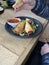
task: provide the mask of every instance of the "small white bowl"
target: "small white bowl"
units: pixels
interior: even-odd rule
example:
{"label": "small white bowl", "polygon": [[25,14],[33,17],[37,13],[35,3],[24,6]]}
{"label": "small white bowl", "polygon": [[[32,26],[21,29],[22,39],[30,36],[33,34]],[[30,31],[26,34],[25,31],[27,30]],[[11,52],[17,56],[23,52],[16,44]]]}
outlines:
{"label": "small white bowl", "polygon": [[7,22],[10,26],[14,27],[19,23],[11,23]]}
{"label": "small white bowl", "polygon": [[[19,18],[14,18],[12,19],[8,19],[7,22],[10,26],[14,27],[22,20]],[[15,20],[15,21],[14,22],[14,20]]]}

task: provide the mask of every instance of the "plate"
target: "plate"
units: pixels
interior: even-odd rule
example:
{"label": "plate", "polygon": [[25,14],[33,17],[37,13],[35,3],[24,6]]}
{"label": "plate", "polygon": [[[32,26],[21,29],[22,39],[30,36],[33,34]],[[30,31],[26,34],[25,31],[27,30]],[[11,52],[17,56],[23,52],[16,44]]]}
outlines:
{"label": "plate", "polygon": [[36,33],[33,33],[28,36],[27,35],[25,36],[21,36],[13,33],[12,29],[14,28],[7,23],[5,25],[5,30],[11,35],[22,38],[30,38],[38,36],[42,31],[43,29],[42,23],[41,25],[40,21],[37,20],[33,18],[29,17],[19,16],[21,17],[17,17],[15,18],[20,18],[22,20],[26,20],[24,19],[28,18],[34,21],[35,24],[38,24],[38,27],[36,31],[34,32]]}

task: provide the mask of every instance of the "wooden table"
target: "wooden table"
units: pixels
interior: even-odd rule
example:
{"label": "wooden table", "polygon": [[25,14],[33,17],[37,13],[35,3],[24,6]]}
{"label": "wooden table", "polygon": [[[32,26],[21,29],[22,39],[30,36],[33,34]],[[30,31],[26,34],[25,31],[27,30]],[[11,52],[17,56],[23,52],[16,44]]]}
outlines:
{"label": "wooden table", "polygon": [[[30,39],[26,38],[28,39],[23,39],[15,37],[6,32],[5,28],[5,24],[7,20],[7,19],[12,18],[19,16],[25,16],[32,17],[38,20],[42,23],[44,29],[45,27],[48,22],[47,20],[40,17],[36,15],[30,11],[22,10],[16,13],[13,12],[13,10],[7,10],[9,9],[5,10],[5,12],[1,15],[0,16],[0,51],[1,49],[0,54],[2,57],[1,56],[0,61],[2,61],[0,65],[21,65],[25,63],[31,52],[34,48],[40,35],[34,38],[28,38]],[[1,55],[1,53],[2,53],[2,54]],[[1,58],[2,58],[2,59],[1,60]]]}

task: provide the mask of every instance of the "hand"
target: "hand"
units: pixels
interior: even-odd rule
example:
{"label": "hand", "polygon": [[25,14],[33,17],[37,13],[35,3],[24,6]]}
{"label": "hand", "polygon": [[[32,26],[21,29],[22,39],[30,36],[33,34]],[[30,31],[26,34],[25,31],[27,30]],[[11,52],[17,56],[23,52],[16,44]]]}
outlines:
{"label": "hand", "polygon": [[24,10],[31,10],[35,5],[35,0],[23,0],[24,4],[24,5],[16,9],[15,7],[14,11],[16,12],[23,9]]}
{"label": "hand", "polygon": [[48,44],[44,44],[44,46],[42,46],[41,51],[41,55],[43,55],[49,53],[49,45]]}
{"label": "hand", "polygon": [[33,7],[28,4],[24,4],[24,5],[16,9],[17,8],[14,9],[15,11],[16,12],[20,10],[31,10],[32,8]]}

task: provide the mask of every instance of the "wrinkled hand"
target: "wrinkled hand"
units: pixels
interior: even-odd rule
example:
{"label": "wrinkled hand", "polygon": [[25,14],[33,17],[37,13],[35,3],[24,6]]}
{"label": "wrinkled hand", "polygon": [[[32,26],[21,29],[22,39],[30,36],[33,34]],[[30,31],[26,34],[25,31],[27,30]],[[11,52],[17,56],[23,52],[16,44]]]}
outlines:
{"label": "wrinkled hand", "polygon": [[33,8],[33,4],[30,3],[33,3],[34,0],[23,0],[24,4],[24,5],[16,9],[15,7],[14,11],[16,12],[23,9],[24,10],[31,10]]}
{"label": "wrinkled hand", "polygon": [[47,53],[49,53],[49,45],[48,44],[44,44],[44,46],[42,46],[41,51],[41,55],[43,55]]}

